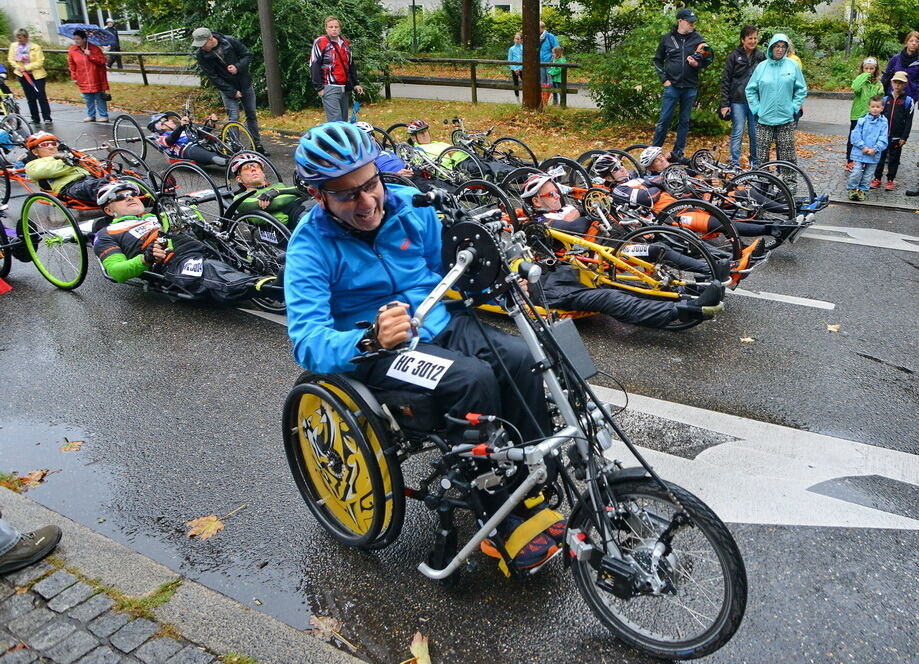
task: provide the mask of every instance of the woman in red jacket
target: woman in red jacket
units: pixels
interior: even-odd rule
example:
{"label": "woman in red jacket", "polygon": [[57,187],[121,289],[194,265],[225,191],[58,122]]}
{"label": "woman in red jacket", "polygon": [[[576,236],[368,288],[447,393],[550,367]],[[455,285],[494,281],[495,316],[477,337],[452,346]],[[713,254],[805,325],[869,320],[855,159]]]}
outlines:
{"label": "woman in red jacket", "polygon": [[86,32],[78,29],[74,31],[73,38],[74,44],[68,49],[68,63],[72,79],[77,83],[86,104],[87,116],[82,122],[109,122],[105,95],[109,88],[106,70],[106,57],[99,47],[88,42]]}

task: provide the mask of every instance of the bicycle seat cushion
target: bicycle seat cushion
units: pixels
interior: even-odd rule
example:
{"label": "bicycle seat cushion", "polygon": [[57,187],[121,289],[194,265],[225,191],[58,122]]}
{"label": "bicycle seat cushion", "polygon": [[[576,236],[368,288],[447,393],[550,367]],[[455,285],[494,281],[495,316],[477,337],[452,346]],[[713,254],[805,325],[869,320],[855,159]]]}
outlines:
{"label": "bicycle seat cushion", "polygon": [[405,429],[422,432],[433,432],[444,428],[443,412],[434,401],[433,395],[401,390],[374,390],[375,396],[381,405],[385,405],[400,426]]}

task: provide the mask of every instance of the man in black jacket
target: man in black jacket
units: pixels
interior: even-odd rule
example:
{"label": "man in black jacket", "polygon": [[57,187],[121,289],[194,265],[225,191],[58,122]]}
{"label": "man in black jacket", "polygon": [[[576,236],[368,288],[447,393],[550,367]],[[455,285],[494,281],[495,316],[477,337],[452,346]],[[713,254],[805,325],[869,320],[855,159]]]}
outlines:
{"label": "man in black jacket", "polygon": [[[113,19],[109,18],[105,24],[105,30],[113,35],[113,43],[109,51],[121,51],[120,37],[116,28],[115,28]],[[111,70],[113,64],[117,64],[118,69],[123,69],[122,56],[118,55],[108,55],[107,67]]]}
{"label": "man in black jacket", "polygon": [[739,164],[744,128],[744,124],[748,126],[750,161],[752,166],[758,165],[759,161],[756,154],[756,141],[755,122],[746,98],[745,89],[756,66],[765,60],[765,53],[757,48],[758,38],[758,29],[752,25],[746,25],[740,31],[740,45],[727,56],[721,82],[721,95],[720,112],[722,119],[731,118],[732,124],[730,143],[730,165],[737,168]]}
{"label": "man in black jacket", "polygon": [[662,38],[653,60],[656,71],[664,87],[660,115],[651,145],[660,147],[664,144],[677,104],[680,108],[676,140],[670,161],[682,161],[689,130],[691,111],[698,93],[699,71],[711,63],[713,53],[695,29],[697,17],[691,9],[683,8],[676,13],[677,24],[672,31]]}
{"label": "man in black jacket", "polygon": [[213,32],[207,28],[202,27],[194,30],[192,45],[196,50],[196,60],[202,71],[220,92],[222,100],[231,121],[239,121],[241,103],[246,114],[246,125],[256,144],[256,150],[267,156],[262,146],[256,112],[256,99],[249,68],[252,57],[248,49],[238,40],[233,37]]}

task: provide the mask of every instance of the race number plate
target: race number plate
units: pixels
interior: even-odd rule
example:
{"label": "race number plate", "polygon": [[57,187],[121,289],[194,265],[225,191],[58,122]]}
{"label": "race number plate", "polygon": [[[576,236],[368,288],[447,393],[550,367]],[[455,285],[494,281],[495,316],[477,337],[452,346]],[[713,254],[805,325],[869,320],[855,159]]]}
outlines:
{"label": "race number plate", "polygon": [[181,270],[181,274],[186,276],[199,277],[203,274],[203,258],[190,258],[185,261]]}
{"label": "race number plate", "polygon": [[643,244],[631,244],[624,246],[621,250],[621,252],[627,255],[634,256],[648,256],[650,248],[649,245]]}
{"label": "race number plate", "polygon": [[446,359],[417,351],[411,351],[400,354],[387,371],[387,376],[408,383],[429,389],[434,389],[439,383],[449,368],[453,364],[453,360]]}
{"label": "race number plate", "polygon": [[278,244],[278,240],[276,232],[272,229],[267,230],[259,229],[259,237],[263,240],[270,243],[274,244]]}

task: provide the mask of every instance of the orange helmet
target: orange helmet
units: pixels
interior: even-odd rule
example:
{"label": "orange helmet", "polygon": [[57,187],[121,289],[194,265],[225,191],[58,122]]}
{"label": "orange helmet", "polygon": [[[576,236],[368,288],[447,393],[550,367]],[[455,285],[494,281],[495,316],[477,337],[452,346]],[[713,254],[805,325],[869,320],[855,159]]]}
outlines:
{"label": "orange helmet", "polygon": [[26,149],[31,150],[38,146],[41,143],[50,140],[54,140],[60,142],[60,140],[56,135],[43,131],[39,131],[27,137],[25,141],[25,145]]}

